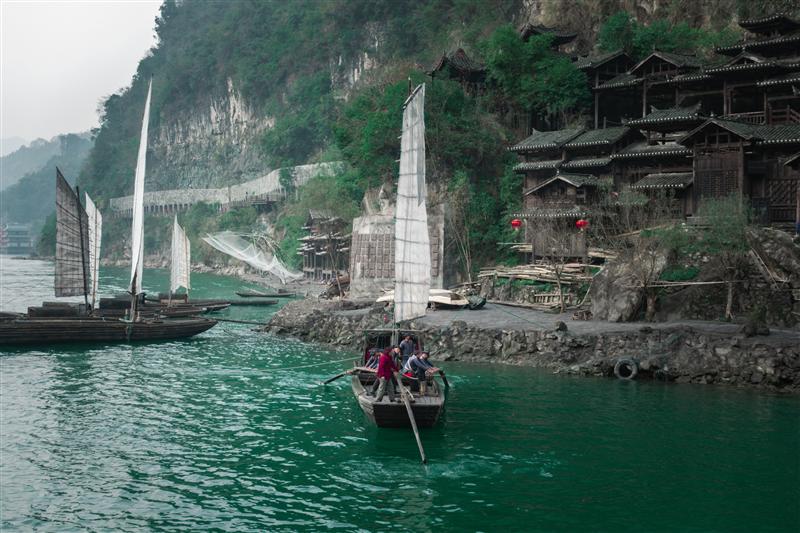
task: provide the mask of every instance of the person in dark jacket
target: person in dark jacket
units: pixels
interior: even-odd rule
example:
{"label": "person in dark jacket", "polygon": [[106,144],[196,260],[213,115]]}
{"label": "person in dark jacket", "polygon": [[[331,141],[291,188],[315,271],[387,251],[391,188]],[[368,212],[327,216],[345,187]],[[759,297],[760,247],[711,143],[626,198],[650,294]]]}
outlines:
{"label": "person in dark jacket", "polygon": [[402,356],[401,368],[405,366],[407,362],[410,358],[415,352],[415,344],[410,335],[406,335],[404,339],[399,346]]}
{"label": "person in dark jacket", "polygon": [[377,373],[377,377],[380,381],[375,401],[380,402],[388,389],[388,393],[390,402],[395,402],[395,379],[399,370],[393,359],[393,352],[386,352],[380,356]]}
{"label": "person in dark jacket", "polygon": [[418,381],[421,395],[425,395],[427,386],[428,377],[439,370],[438,368],[433,366],[428,360],[428,352],[422,352],[421,354],[412,356],[403,370],[406,371],[410,371]]}

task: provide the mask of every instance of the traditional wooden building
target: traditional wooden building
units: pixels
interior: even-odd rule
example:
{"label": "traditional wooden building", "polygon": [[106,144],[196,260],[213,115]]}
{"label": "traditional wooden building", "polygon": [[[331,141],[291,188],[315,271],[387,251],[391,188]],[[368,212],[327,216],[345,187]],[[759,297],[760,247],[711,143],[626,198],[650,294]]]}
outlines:
{"label": "traditional wooden building", "polygon": [[470,58],[462,48],[458,48],[456,51],[444,54],[441,57],[428,73],[432,78],[441,77],[458,81],[464,88],[469,93],[474,95],[482,92],[486,79],[486,66],[478,61]]}
{"label": "traditional wooden building", "polygon": [[306,280],[315,281],[333,281],[335,277],[347,273],[347,266],[349,259],[350,235],[345,232],[347,225],[341,218],[336,217],[325,211],[315,210],[309,210],[304,229],[311,233],[299,239],[301,243],[297,253],[303,257],[302,271]]}
{"label": "traditional wooden building", "polygon": [[519,29],[519,34],[523,41],[528,41],[532,36],[545,35],[553,35],[551,46],[554,50],[560,50],[562,46],[566,45],[574,41],[577,37],[577,33],[553,27],[549,27],[542,25],[538,25],[528,22]]}
{"label": "traditional wooden building", "polygon": [[[669,212],[676,218],[693,216],[704,200],[738,194],[750,203],[763,222],[781,226],[792,224],[800,214],[798,203],[800,175],[796,164],[786,164],[800,149],[800,23],[782,15],[740,22],[747,35],[737,44],[717,49],[717,57],[709,62],[690,55],[655,51],[636,64],[620,52],[576,59],[576,65],[587,73],[595,95],[591,129],[581,126],[553,131],[537,131],[510,149],[521,157],[515,170],[525,175],[523,189],[525,212],[517,215],[527,219],[527,241],[533,243],[538,232],[536,219],[555,214],[573,220],[591,215],[593,208],[608,198],[603,196],[606,185],[614,195],[629,191],[645,198],[669,199]],[[570,252],[580,256],[580,247],[569,245]],[[584,178],[563,178],[573,173]]]}

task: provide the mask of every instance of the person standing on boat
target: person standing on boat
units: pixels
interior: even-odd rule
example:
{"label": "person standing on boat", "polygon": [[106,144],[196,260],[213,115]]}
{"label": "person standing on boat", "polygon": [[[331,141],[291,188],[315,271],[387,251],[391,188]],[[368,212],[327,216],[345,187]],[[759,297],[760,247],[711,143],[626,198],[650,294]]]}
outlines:
{"label": "person standing on boat", "polygon": [[402,355],[402,362],[401,367],[404,368],[408,361],[415,352],[415,344],[410,335],[406,335],[403,341],[399,345]]}
{"label": "person standing on boat", "polygon": [[399,370],[394,361],[392,352],[386,351],[379,359],[378,369],[376,373],[380,383],[377,391],[376,402],[380,402],[386,392],[387,388],[390,402],[395,402],[395,385],[394,381],[396,375]]}

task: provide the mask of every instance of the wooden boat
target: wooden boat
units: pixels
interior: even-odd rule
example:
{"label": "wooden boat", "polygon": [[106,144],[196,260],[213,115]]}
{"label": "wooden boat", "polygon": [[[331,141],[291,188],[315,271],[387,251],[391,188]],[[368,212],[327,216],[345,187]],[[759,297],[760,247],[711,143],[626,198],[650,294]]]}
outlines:
{"label": "wooden boat", "polygon": [[[424,165],[418,163],[425,160],[424,117],[424,85],[419,85],[407,99],[404,106],[400,166],[395,225],[395,288],[389,299],[394,302],[394,325],[425,315],[429,299],[431,261],[427,217]],[[359,406],[370,420],[380,427],[411,427],[414,431],[422,460],[426,461],[417,427],[431,427],[438,421],[445,405],[445,394],[432,376],[428,377],[429,384],[425,395],[420,395],[416,379],[400,378],[398,400],[393,402],[386,397],[377,402],[371,390],[376,378],[374,372],[359,366],[351,371],[351,386]],[[416,344],[416,351],[422,351],[422,339],[418,332],[404,331],[395,327],[391,329],[371,330],[365,332],[365,344],[359,365],[366,363],[371,352],[398,345],[401,337],[410,335]],[[394,294],[403,295],[395,302]]]}
{"label": "wooden boat", "polygon": [[[431,308],[442,309],[462,309],[470,305],[470,301],[457,293],[446,289],[434,289],[429,289],[428,304]],[[394,290],[389,290],[375,301],[379,303],[394,302]]]}
{"label": "wooden boat", "polygon": [[236,295],[245,298],[259,297],[264,298],[289,298],[296,297],[297,293],[290,292],[280,289],[275,292],[264,292],[253,289],[246,289],[248,290],[236,291]]}
{"label": "wooden boat", "polygon": [[42,345],[51,343],[94,342],[121,342],[163,340],[190,337],[206,331],[216,324],[215,320],[202,318],[180,319],[145,319],[134,322],[117,319],[106,319],[99,317],[85,317],[71,318],[65,317],[35,318],[25,317],[0,320],[0,345],[6,346],[17,345]]}
{"label": "wooden boat", "polygon": [[[406,407],[398,397],[395,402],[390,402],[387,394],[380,402],[376,402],[371,390],[375,380],[375,373],[360,371],[353,374],[351,378],[351,386],[361,408],[370,420],[374,422],[378,427],[410,427],[410,421]],[[431,427],[436,424],[443,410],[445,402],[445,397],[437,382],[433,380],[424,396],[412,392],[414,400],[411,404],[416,424],[420,427]]]}
{"label": "wooden boat", "polygon": [[248,299],[244,300],[232,300],[229,305],[236,306],[270,306],[278,304],[278,300],[272,299]]}

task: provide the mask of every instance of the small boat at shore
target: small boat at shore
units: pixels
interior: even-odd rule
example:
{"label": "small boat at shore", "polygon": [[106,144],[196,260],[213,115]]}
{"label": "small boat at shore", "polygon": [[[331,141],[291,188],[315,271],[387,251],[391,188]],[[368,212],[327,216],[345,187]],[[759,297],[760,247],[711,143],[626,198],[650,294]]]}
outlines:
{"label": "small boat at shore", "polygon": [[238,300],[234,300],[230,301],[230,305],[235,306],[270,306],[275,305],[279,303],[279,301],[275,299],[267,299],[249,298],[251,299]]}
{"label": "small boat at shore", "polygon": [[[429,288],[428,304],[431,308],[438,309],[462,309],[470,305],[470,301],[457,293],[446,289],[437,289]],[[386,303],[394,301],[394,291],[390,290],[376,300],[377,303]]]}
{"label": "small boat at shore", "polygon": [[247,290],[236,291],[236,295],[237,295],[243,298],[293,298],[299,295],[296,293],[287,291],[284,289],[277,289],[271,292],[265,292],[254,289],[245,289]]}

